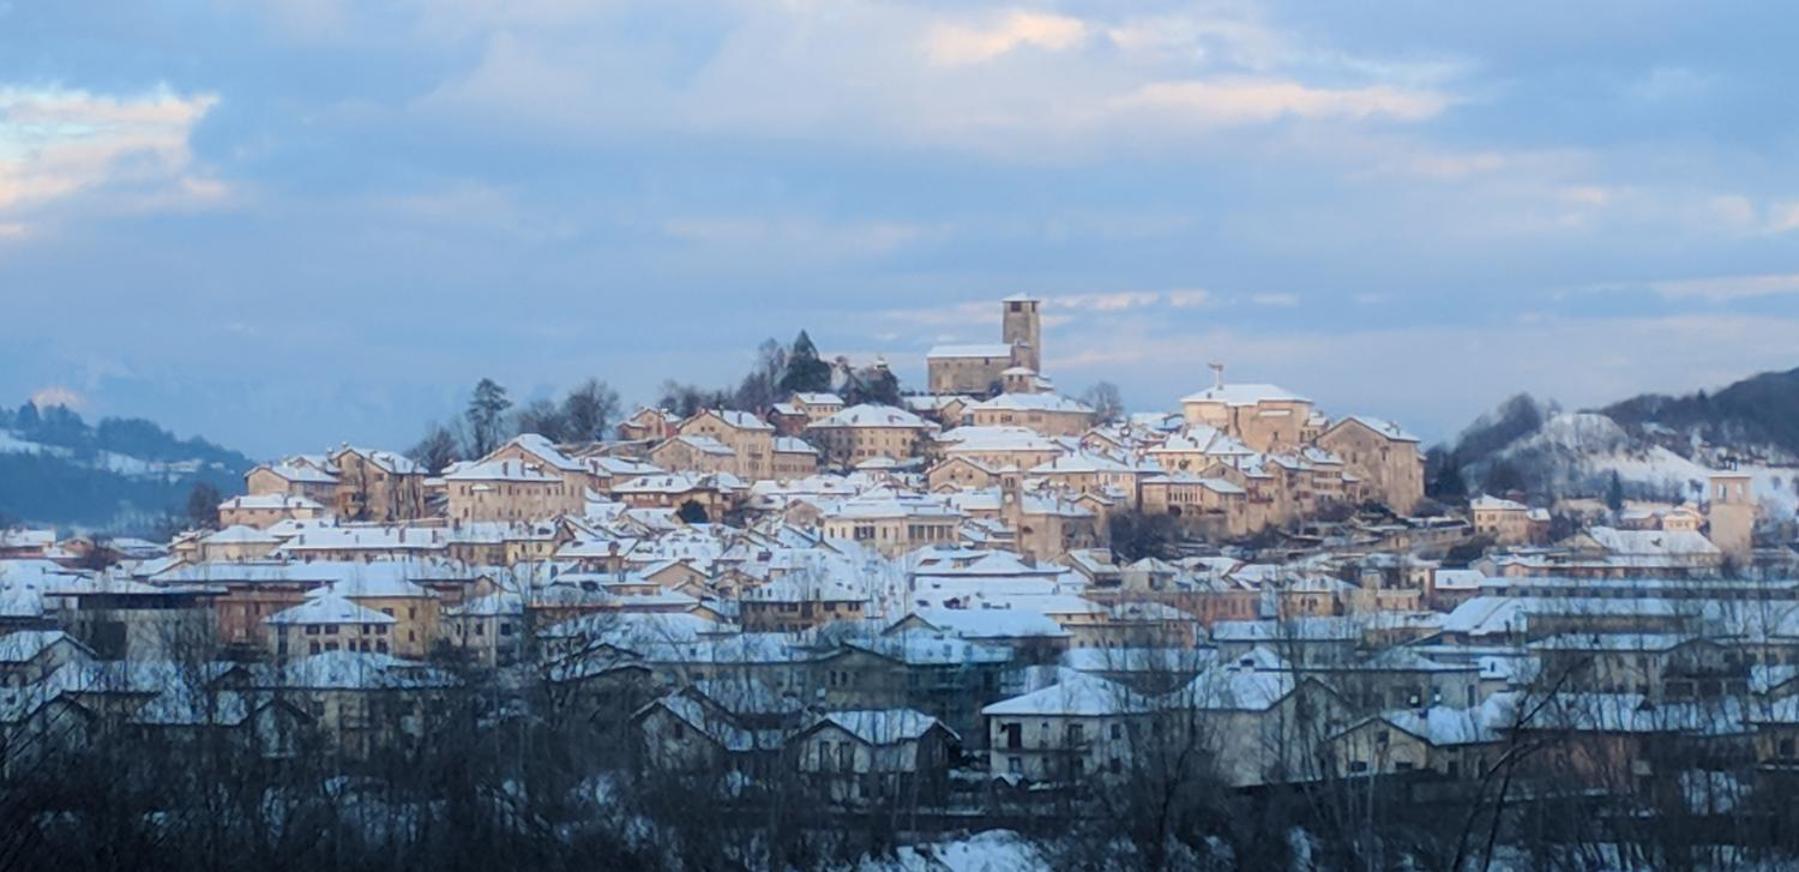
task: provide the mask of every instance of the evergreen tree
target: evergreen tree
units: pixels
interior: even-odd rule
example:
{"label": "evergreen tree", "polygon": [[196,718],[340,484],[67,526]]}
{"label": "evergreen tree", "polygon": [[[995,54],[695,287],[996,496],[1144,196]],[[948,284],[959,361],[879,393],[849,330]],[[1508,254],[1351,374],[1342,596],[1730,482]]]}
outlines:
{"label": "evergreen tree", "polygon": [[475,457],[484,456],[497,447],[501,432],[504,413],[512,404],[504,388],[489,378],[483,378],[477,383],[465,414],[469,425],[469,454]]}
{"label": "evergreen tree", "polygon": [[199,529],[212,529],[218,527],[218,508],[223,499],[219,489],[207,482],[199,482],[194,485],[188,497],[186,508],[187,519],[192,526]]}
{"label": "evergreen tree", "polygon": [[785,368],[778,385],[781,391],[788,394],[799,392],[825,392],[830,390],[831,378],[831,366],[821,359],[813,342],[805,330],[801,330],[789,350],[785,363]]}
{"label": "evergreen tree", "polygon": [[1608,483],[1605,497],[1606,505],[1613,511],[1618,511],[1622,509],[1624,504],[1624,492],[1622,482],[1618,473],[1614,470],[1611,475]]}

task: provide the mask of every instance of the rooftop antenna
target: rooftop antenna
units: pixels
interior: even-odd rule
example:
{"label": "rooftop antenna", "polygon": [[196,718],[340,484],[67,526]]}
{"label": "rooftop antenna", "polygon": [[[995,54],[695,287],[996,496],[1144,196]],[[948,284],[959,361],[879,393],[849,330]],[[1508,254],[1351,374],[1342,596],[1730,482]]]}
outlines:
{"label": "rooftop antenna", "polygon": [[1212,362],[1207,365],[1212,370],[1214,377],[1214,387],[1221,389],[1224,385],[1224,364],[1217,362]]}

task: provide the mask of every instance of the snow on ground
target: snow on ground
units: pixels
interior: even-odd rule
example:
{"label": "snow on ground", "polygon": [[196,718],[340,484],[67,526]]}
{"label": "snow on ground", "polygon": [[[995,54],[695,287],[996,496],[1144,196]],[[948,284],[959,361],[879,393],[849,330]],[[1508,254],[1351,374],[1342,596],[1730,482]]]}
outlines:
{"label": "snow on ground", "polygon": [[1048,860],[1037,847],[1016,832],[1005,830],[990,830],[957,839],[899,847],[892,858],[864,860],[857,872],[1023,872],[1048,868]]}
{"label": "snow on ground", "polygon": [[57,449],[37,443],[21,439],[13,432],[5,430],[0,430],[0,453],[20,453],[39,454],[43,453],[58,454],[67,454],[66,449]]}
{"label": "snow on ground", "polygon": [[[1508,455],[1527,453],[1565,458],[1571,463],[1566,472],[1569,482],[1592,481],[1615,473],[1626,482],[1647,485],[1659,492],[1679,495],[1684,499],[1703,500],[1711,468],[1659,445],[1640,446],[1611,419],[1595,413],[1565,413],[1552,416],[1539,431],[1505,450]],[[1759,466],[1743,465],[1737,470],[1751,475],[1753,491],[1768,518],[1791,519],[1799,509],[1799,467]]]}

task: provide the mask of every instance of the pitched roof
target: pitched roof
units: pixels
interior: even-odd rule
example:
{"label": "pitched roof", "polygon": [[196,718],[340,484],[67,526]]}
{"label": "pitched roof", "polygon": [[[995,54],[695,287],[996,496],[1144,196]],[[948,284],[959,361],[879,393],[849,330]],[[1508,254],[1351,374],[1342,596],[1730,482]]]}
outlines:
{"label": "pitched roof", "polygon": [[1244,383],[1215,386],[1187,395],[1181,399],[1181,403],[1221,403],[1233,406],[1248,406],[1266,402],[1312,402],[1281,387],[1270,384]]}
{"label": "pitched roof", "polygon": [[933,426],[911,412],[897,407],[874,404],[859,404],[844,409],[832,415],[809,424],[806,429],[855,428],[884,428],[929,429]]}

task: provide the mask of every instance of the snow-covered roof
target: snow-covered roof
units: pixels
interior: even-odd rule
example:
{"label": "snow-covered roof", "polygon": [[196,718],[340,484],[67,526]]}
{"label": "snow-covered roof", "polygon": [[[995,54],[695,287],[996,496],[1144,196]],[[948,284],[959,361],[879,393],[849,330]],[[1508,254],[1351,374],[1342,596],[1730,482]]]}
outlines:
{"label": "snow-covered roof", "polygon": [[918,619],[933,627],[969,639],[1063,638],[1069,636],[1069,632],[1043,613],[1024,608],[974,608],[962,609],[924,608],[913,613]]}
{"label": "snow-covered roof", "polygon": [[921,738],[931,730],[943,726],[936,718],[910,708],[868,709],[825,712],[819,722],[834,725],[862,741],[872,745],[892,745]]}
{"label": "snow-covered roof", "polygon": [[1265,402],[1296,402],[1307,403],[1311,401],[1280,387],[1270,384],[1243,383],[1215,386],[1187,395],[1181,399],[1181,403],[1221,403],[1232,406],[1250,406]]}
{"label": "snow-covered roof", "polygon": [[275,510],[298,509],[320,510],[324,508],[322,504],[303,496],[281,493],[236,496],[223,501],[218,508],[222,510]]}
{"label": "snow-covered roof", "polygon": [[565,471],[577,472],[584,471],[583,464],[569,457],[559,450],[548,438],[536,433],[524,433],[515,437],[503,446],[516,446],[525,452],[541,460],[548,466]]}
{"label": "snow-covered roof", "polygon": [[858,428],[883,428],[928,429],[934,427],[912,412],[897,407],[874,404],[858,404],[807,425],[807,429]]}
{"label": "snow-covered roof", "polygon": [[19,630],[0,637],[0,663],[13,664],[28,663],[42,654],[44,650],[66,639],[72,641],[74,640],[61,630]]}
{"label": "snow-covered roof", "polygon": [[988,400],[971,404],[968,411],[987,410],[1035,412],[1088,414],[1094,413],[1092,408],[1076,400],[1049,393],[1003,393]]}
{"label": "snow-covered roof", "polygon": [[327,594],[311,598],[302,604],[269,615],[264,621],[273,625],[337,624],[393,624],[397,622],[394,617],[356,604],[338,594]]}
{"label": "snow-covered roof", "polygon": [[1057,683],[1035,691],[988,705],[982,709],[982,714],[989,717],[1032,716],[1094,717],[1147,712],[1154,706],[1149,698],[1125,685],[1089,674],[1064,669],[1059,671]]}
{"label": "snow-covered roof", "polygon": [[1523,512],[1529,508],[1523,504],[1514,501],[1483,494],[1476,497],[1470,501],[1470,508],[1476,510],[1503,511],[1514,511]]}
{"label": "snow-covered roof", "polygon": [[774,439],[773,450],[776,453],[818,455],[817,449],[803,440],[798,438],[785,436],[779,436]]}
{"label": "snow-covered roof", "polygon": [[200,540],[202,545],[219,545],[259,544],[275,545],[283,541],[261,529],[243,525],[233,525],[211,533]]}
{"label": "snow-covered roof", "polygon": [[283,462],[257,467],[271,472],[284,480],[296,483],[315,484],[336,484],[338,480],[337,476],[311,465]]}
{"label": "snow-covered roof", "polygon": [[543,471],[541,467],[510,459],[459,465],[454,471],[448,472],[442,477],[447,481],[502,481],[526,483],[549,483],[560,482],[559,478]]}
{"label": "snow-covered roof", "polygon": [[1363,415],[1350,415],[1340,421],[1339,425],[1345,421],[1354,421],[1393,441],[1417,443],[1420,438],[1410,433],[1397,423],[1386,419]]}

